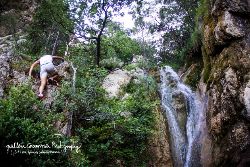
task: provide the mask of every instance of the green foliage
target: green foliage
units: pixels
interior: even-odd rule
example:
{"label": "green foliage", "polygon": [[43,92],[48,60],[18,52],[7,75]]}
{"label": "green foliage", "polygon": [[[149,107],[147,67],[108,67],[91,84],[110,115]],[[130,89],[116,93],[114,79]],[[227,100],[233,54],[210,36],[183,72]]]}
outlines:
{"label": "green foliage", "polygon": [[119,58],[115,57],[112,57],[108,59],[103,59],[100,63],[101,66],[107,69],[112,70],[116,68],[122,68],[123,64],[124,64]]}
{"label": "green foliage", "polygon": [[195,26],[195,10],[198,5],[198,4],[197,0],[193,0],[185,1],[180,0],[174,1],[175,0],[172,0],[168,1],[158,1],[165,4],[167,4],[162,6],[159,12],[160,25],[157,25],[157,30],[167,32],[164,34],[163,41],[164,39],[163,44],[161,51],[161,56],[163,59],[163,61],[167,61],[169,63],[178,64],[183,65],[183,55],[186,56],[185,53],[187,51],[182,51],[183,48],[187,43]]}
{"label": "green foliage", "polygon": [[193,88],[195,90],[199,81],[201,76],[202,68],[201,64],[197,64],[193,65],[194,68],[193,69],[189,74],[186,79],[185,82],[187,84],[191,86],[191,88]]}
{"label": "green foliage", "polygon": [[[24,149],[26,148],[7,149],[7,146],[13,145],[14,143],[22,145],[25,147],[32,145],[47,145],[50,147],[49,151],[62,151],[52,147],[52,142],[58,143],[62,142],[63,144],[67,145],[71,143],[69,139],[65,137],[54,135],[58,133],[53,126],[53,124],[56,120],[60,119],[60,114],[56,114],[48,113],[43,107],[42,103],[38,100],[36,96],[32,91],[30,86],[26,85],[22,85],[20,86],[11,88],[7,99],[0,100],[0,130],[1,152],[1,161],[7,163],[11,166],[70,166],[71,163],[69,158],[67,157],[71,154],[68,152],[62,152],[54,154],[40,154],[41,151],[47,151],[42,149]],[[34,154],[29,154],[28,151],[36,151],[40,153]],[[14,152],[17,151],[22,151],[26,153]],[[74,155],[71,156],[74,158]]]}
{"label": "green foliage", "polygon": [[69,13],[75,25],[75,30],[76,28],[75,34],[81,37],[86,40],[93,39],[93,37],[97,37],[98,35],[102,36],[104,32],[104,30],[107,26],[107,22],[110,21],[111,17],[115,15],[120,14],[120,11],[123,7],[128,6],[133,2],[136,0],[130,0],[126,1],[120,0],[113,0],[111,1],[107,0],[103,0],[100,4],[100,1],[96,0],[92,0],[91,2],[74,0],[66,0],[70,7],[70,11]]}
{"label": "green foliage", "polygon": [[[155,106],[154,100],[155,86],[152,79],[145,79],[139,84],[132,83],[127,86],[124,91],[131,94],[128,98],[122,101],[115,99],[105,101],[106,105],[99,105],[98,112],[92,114],[92,119],[88,122],[93,126],[79,128],[79,135],[81,136],[84,147],[91,160],[100,166],[117,163],[117,160],[121,161],[124,166],[136,166],[141,165],[146,162],[147,158],[142,155],[145,155],[147,140],[151,134],[154,120],[152,111]],[[138,162],[138,157],[142,158]]]}
{"label": "green foliage", "polygon": [[131,82],[128,87],[124,87],[124,93],[129,93],[130,94],[128,98],[124,100],[116,99],[107,99],[104,91],[101,87],[102,78],[107,74],[105,70],[101,68],[95,68],[87,66],[81,66],[79,65],[85,61],[83,60],[75,62],[75,66],[81,67],[81,69],[77,75],[75,91],[73,93],[71,83],[66,82],[61,86],[61,90],[54,102],[53,109],[55,113],[66,111],[73,112],[73,131],[74,135],[79,137],[82,146],[81,151],[87,158],[88,165],[93,166],[116,166],[122,164],[125,166],[141,166],[147,162],[146,152],[147,140],[152,133],[154,121],[153,111],[156,105],[157,94],[156,93],[157,87],[155,81],[151,78],[144,78],[138,83]]}
{"label": "green foliage", "polygon": [[136,71],[140,70],[139,71],[143,69],[144,70],[148,72],[156,68],[157,68],[157,66],[156,61],[151,59],[152,58],[146,59],[146,58],[139,55],[135,55],[132,63],[125,66],[122,68],[128,71]]}
{"label": "green foliage", "polygon": [[74,34],[86,41],[91,42],[92,42],[92,44],[96,45],[96,55],[95,53],[96,58],[95,62],[98,67],[102,56],[101,53],[102,43],[101,43],[103,36],[106,32],[105,30],[112,17],[113,16],[119,14],[120,11],[123,7],[131,5],[135,0],[131,0],[127,1],[119,0],[112,1],[104,0],[100,2],[100,1],[96,0],[89,2],[83,2],[76,0],[66,0],[66,1],[70,7],[70,12],[69,12],[71,20],[74,22],[74,29],[75,29],[73,33]]}
{"label": "green foliage", "polygon": [[[209,6],[207,0],[194,0],[186,1],[178,0],[173,3],[175,1],[164,1],[164,3],[168,4],[168,7],[162,7],[160,10],[160,15],[161,23],[158,28],[167,32],[164,36],[163,48],[160,55],[167,64],[176,68],[177,69],[183,66],[185,63],[188,68],[193,62],[200,61],[202,53],[201,52],[202,39],[201,36],[202,28],[201,26],[203,21],[206,21],[208,18],[208,14]],[[174,20],[179,20],[183,22],[180,26],[173,27],[170,23]]]}
{"label": "green foliage", "polygon": [[195,19],[195,27],[193,32],[192,32],[190,37],[186,46],[187,49],[192,51],[193,53],[198,52],[199,48],[200,49],[202,41],[201,37],[202,29],[198,27],[201,27],[202,21],[206,16],[207,18],[208,12],[208,4],[207,0],[201,0],[198,5],[197,10],[196,8]]}
{"label": "green foliage", "polygon": [[204,48],[202,48],[203,58],[203,64],[204,68],[203,66],[204,70],[203,75],[204,81],[206,84],[209,80],[209,79],[211,72],[211,65],[210,58],[206,53]]}
{"label": "green foliage", "polygon": [[116,57],[121,60],[125,63],[127,63],[132,60],[134,54],[140,54],[141,50],[139,44],[139,43],[132,39],[125,33],[121,31],[117,31],[119,32],[111,32],[111,35],[104,38],[103,37],[102,47],[102,51],[105,56],[103,57],[107,58]]}
{"label": "green foliage", "polygon": [[[71,47],[69,49],[68,60],[72,62],[80,70],[84,70],[86,69],[94,66],[94,62],[95,58],[94,50],[95,50],[93,45],[87,45],[85,46],[80,44],[80,42],[77,46]],[[64,52],[64,49],[66,48],[63,47],[61,52]]]}
{"label": "green foliage", "polygon": [[207,21],[207,19],[209,15],[209,7],[210,9],[209,5],[209,1],[207,0],[199,0],[199,5],[197,9],[196,10],[195,20],[196,22],[196,26],[198,26],[197,23],[203,20],[206,21]]}
{"label": "green foliage", "polygon": [[129,71],[135,70],[138,66],[137,64],[129,64],[125,66],[124,69],[125,69]]}
{"label": "green foliage", "polygon": [[9,34],[13,34],[16,33],[18,18],[19,16],[15,13],[11,12],[13,13],[1,14],[0,17],[0,24],[6,26],[7,31],[8,29]]}
{"label": "green foliage", "polygon": [[68,12],[68,8],[64,0],[53,0],[55,1],[47,0],[43,0],[40,4],[36,11],[33,21],[28,31],[28,41],[27,41],[29,46],[28,50],[26,54],[35,54],[36,58],[40,56],[42,54],[52,54],[54,47],[57,48],[65,44],[68,39],[68,34],[72,31],[73,27],[72,21],[69,19]]}

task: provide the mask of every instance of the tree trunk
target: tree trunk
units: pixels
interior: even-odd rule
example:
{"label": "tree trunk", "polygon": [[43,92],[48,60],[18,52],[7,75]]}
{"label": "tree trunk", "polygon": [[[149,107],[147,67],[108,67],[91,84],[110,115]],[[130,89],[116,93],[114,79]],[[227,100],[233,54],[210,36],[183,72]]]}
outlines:
{"label": "tree trunk", "polygon": [[96,64],[99,68],[100,63],[101,51],[101,39],[99,36],[96,40],[97,43],[96,46],[97,44],[96,49]]}

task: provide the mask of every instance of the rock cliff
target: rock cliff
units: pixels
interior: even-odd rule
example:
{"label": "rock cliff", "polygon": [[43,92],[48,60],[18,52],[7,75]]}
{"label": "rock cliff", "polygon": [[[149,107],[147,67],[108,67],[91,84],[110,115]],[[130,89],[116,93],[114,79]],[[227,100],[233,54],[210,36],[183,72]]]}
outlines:
{"label": "rock cliff", "polygon": [[[206,84],[206,91],[208,98],[208,106],[206,112],[207,117],[208,131],[211,136],[211,146],[209,146],[212,152],[211,162],[204,162],[204,166],[212,165],[213,166],[246,166],[250,164],[250,121],[249,117],[250,113],[250,50],[250,0],[209,0],[209,14],[203,23],[203,35],[202,52],[204,65],[203,74],[203,80]],[[206,147],[204,150],[208,150]]]}

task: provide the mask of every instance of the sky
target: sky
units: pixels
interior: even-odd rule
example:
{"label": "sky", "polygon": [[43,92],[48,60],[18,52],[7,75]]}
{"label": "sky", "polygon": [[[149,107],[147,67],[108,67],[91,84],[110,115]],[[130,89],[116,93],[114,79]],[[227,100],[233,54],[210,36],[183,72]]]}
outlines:
{"label": "sky", "polygon": [[[156,32],[152,34],[148,32],[148,29],[144,29],[146,30],[142,30],[138,33],[137,34],[133,34],[131,37],[135,39],[140,39],[151,43],[153,42],[156,48],[156,49],[160,49],[162,43],[161,41],[163,33],[164,32]],[[125,14],[122,16],[116,16],[113,18],[113,22],[114,21],[121,23],[125,29],[131,29],[135,26],[133,18],[131,14],[129,14],[129,8],[124,8],[119,12],[123,12]],[[155,5],[150,5],[153,6],[154,6],[150,11],[150,15],[148,17],[144,17],[144,21],[148,22],[155,23],[158,18],[158,11],[160,7],[159,5],[155,6]],[[150,1],[151,0],[146,0],[146,1]],[[152,4],[152,0],[151,1]],[[150,7],[149,5],[148,7]],[[142,38],[143,36],[143,40]]]}
{"label": "sky", "polygon": [[114,21],[119,22],[123,25],[125,29],[132,29],[134,26],[134,20],[133,22],[132,15],[127,13],[129,12],[129,9],[128,8],[124,8],[120,11],[124,13],[124,16],[117,16],[113,18]]}
{"label": "sky", "polygon": [[[172,5],[176,5],[176,3],[174,2],[170,4],[166,4],[158,2],[156,2],[153,0],[146,0],[142,1],[144,2],[143,8],[149,9],[149,14],[148,16],[143,18],[145,22],[149,24],[150,23],[157,24],[160,22],[159,17],[159,12],[160,8],[164,7],[167,8]],[[157,50],[161,50],[160,49],[162,45],[163,40],[162,36],[167,32],[162,31],[160,32],[155,32],[152,34],[146,29],[144,30],[142,30],[138,33],[131,36],[132,38],[141,39],[142,39],[143,36],[143,40],[154,44],[155,45]],[[123,12],[124,14],[124,16],[117,16],[113,18],[113,20],[119,22],[123,25],[125,29],[132,29],[135,25],[131,14],[129,14],[129,8],[124,8],[119,12]],[[169,23],[168,24],[174,27],[179,28],[182,23],[180,18],[180,20],[176,19]]]}

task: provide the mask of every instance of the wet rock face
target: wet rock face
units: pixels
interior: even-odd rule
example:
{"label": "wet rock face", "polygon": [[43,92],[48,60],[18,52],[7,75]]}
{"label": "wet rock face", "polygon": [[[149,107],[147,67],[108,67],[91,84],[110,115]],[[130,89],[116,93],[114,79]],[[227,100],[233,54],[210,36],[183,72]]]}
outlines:
{"label": "wet rock face", "polygon": [[224,11],[226,10],[230,12],[239,13],[245,14],[248,15],[250,14],[250,4],[249,0],[215,0],[214,4],[213,5],[212,13],[213,15],[217,15],[220,14],[220,11]]}
{"label": "wet rock face", "polygon": [[218,88],[215,84],[211,90],[210,99],[211,97],[210,102],[211,102],[209,110],[212,115],[211,122],[211,131],[212,131],[214,135],[218,135],[224,131],[223,126],[225,126],[231,122],[235,121],[236,117],[240,112],[241,106],[238,105],[234,103],[236,103],[240,104],[238,96],[239,96],[238,92],[239,88],[239,82],[237,78],[236,74],[232,68],[229,68],[225,70],[224,75],[225,78],[221,78],[221,84]]}
{"label": "wet rock face", "polygon": [[[223,50],[218,57],[215,57],[215,62],[210,75],[212,79],[208,92],[209,92],[209,103],[207,111],[209,116],[207,118],[211,134],[214,142],[213,145],[214,150],[213,155],[214,164],[218,166],[221,162],[223,165],[230,164],[236,164],[240,163],[244,159],[241,155],[241,153],[248,149],[249,149],[250,143],[245,140],[235,140],[234,145],[237,145],[231,149],[230,147],[228,136],[233,136],[239,124],[243,127],[248,127],[248,128],[242,128],[245,130],[240,130],[242,136],[249,136],[249,109],[249,96],[248,92],[249,90],[248,85],[249,79],[248,77],[250,69],[249,62],[250,62],[249,51],[246,47],[240,47],[237,43],[231,46],[224,49]],[[227,151],[227,150],[234,150],[234,155]],[[234,48],[238,48],[236,52]],[[242,147],[238,147],[239,144]],[[238,51],[241,50],[242,52]],[[244,144],[242,143],[247,142]]]}
{"label": "wet rock face", "polygon": [[203,46],[211,62],[211,70],[209,76],[209,84],[207,88],[208,98],[207,119],[208,129],[212,138],[212,166],[243,166],[250,163],[250,154],[246,154],[250,152],[250,22],[249,18],[250,14],[250,0],[215,0],[211,12],[212,20],[204,25],[204,39],[210,39],[215,41],[204,40]]}
{"label": "wet rock face", "polygon": [[248,30],[249,24],[247,17],[249,17],[250,15],[250,2],[247,0],[228,0],[224,1],[220,0],[216,0],[213,7],[212,11],[213,17],[217,20],[217,24],[214,30],[215,37],[217,44],[225,44],[232,40],[233,39],[241,38],[245,36]]}
{"label": "wet rock face", "polygon": [[171,156],[170,147],[169,142],[170,144],[169,137],[169,131],[167,130],[168,128],[165,123],[166,121],[163,115],[162,116],[162,112],[160,109],[155,111],[156,122],[155,127],[155,132],[151,139],[149,140],[148,144],[150,156],[150,158],[148,166],[153,167],[173,167],[173,164]]}
{"label": "wet rock face", "polygon": [[186,133],[186,128],[187,116],[188,108],[184,94],[180,91],[177,91],[173,93],[172,100],[172,105],[176,112],[176,115],[178,123],[179,124],[181,129],[183,133]]}

